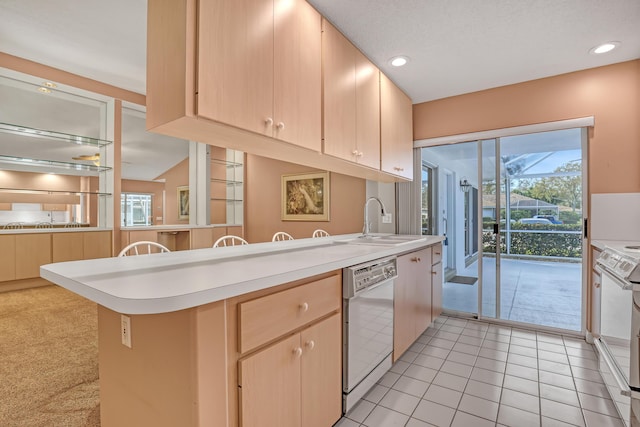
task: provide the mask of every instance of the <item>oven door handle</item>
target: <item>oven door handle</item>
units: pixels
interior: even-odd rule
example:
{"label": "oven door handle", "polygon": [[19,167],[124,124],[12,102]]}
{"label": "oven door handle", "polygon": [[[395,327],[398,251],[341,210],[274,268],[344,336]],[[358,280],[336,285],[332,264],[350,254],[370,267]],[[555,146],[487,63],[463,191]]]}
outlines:
{"label": "oven door handle", "polygon": [[607,365],[610,371],[620,390],[621,395],[626,396],[631,396],[631,390],[614,362],[609,354],[608,350],[602,345],[597,338],[594,342],[599,354]]}
{"label": "oven door handle", "polygon": [[633,284],[626,282],[622,280],[616,276],[607,268],[597,264],[595,267],[595,269],[598,273],[607,275],[611,279],[623,290],[633,290]]}

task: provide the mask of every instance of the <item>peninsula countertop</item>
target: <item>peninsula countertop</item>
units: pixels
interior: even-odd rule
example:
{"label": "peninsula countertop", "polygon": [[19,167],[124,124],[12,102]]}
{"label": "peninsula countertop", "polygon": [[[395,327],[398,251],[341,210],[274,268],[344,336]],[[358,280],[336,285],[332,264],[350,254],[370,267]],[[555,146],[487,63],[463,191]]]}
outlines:
{"label": "peninsula countertop", "polygon": [[40,270],[41,277],[114,311],[127,314],[158,314],[195,307],[361,263],[417,250],[443,241],[443,236],[416,236],[415,240],[393,246],[345,243],[340,241],[356,238],[358,234],[262,243],[230,247],[200,249],[138,256],[105,258],[43,265]]}

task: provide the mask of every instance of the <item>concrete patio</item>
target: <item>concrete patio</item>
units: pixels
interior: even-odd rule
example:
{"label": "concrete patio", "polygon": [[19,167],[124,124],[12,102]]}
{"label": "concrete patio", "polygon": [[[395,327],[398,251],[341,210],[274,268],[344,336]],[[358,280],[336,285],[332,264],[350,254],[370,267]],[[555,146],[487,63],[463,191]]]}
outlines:
{"label": "concrete patio", "polygon": [[[501,302],[500,319],[510,320],[575,331],[581,331],[582,281],[581,262],[559,262],[503,258],[501,260]],[[445,310],[477,313],[478,282],[472,285],[445,282],[443,294],[443,306]],[[485,257],[483,264],[483,318],[496,318],[495,258]],[[476,261],[467,268],[458,271],[458,275],[478,277],[478,262]]]}

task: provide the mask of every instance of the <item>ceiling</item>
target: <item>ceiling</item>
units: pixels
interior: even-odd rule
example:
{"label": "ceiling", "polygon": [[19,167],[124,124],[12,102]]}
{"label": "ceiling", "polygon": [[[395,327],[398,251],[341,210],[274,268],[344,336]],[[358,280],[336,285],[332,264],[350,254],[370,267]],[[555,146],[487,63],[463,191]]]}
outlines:
{"label": "ceiling", "polygon": [[[308,0],[330,20],[417,103],[640,58],[640,0],[511,0],[461,0],[453,1],[419,0]],[[140,93],[145,93],[146,67],[146,0],[3,0],[0,4],[0,51]],[[162,144],[168,141],[152,143],[155,135],[147,133],[130,138],[138,141],[140,157],[127,159],[128,154],[123,151],[123,160],[131,165],[146,161],[149,168],[162,164]],[[589,54],[589,49],[606,41],[622,42],[617,50],[598,56]],[[397,54],[411,58],[403,68],[392,67],[388,60]],[[153,179],[155,172],[150,169],[137,179]],[[132,167],[127,173],[141,172],[143,168]],[[154,146],[153,157],[149,155],[148,146]],[[167,161],[176,163],[175,153]],[[181,152],[186,155],[186,145]]]}
{"label": "ceiling", "polygon": [[[417,103],[634,59],[640,58],[640,0],[511,0],[459,0],[455,1],[419,0],[309,0],[313,5],[342,31]],[[0,4],[0,51],[32,60],[140,93],[145,93],[146,1],[142,0],[3,0]],[[619,48],[607,54],[595,56],[588,53],[590,48],[607,41],[623,42]],[[392,69],[387,60],[396,55],[405,55],[411,59],[406,67]]]}

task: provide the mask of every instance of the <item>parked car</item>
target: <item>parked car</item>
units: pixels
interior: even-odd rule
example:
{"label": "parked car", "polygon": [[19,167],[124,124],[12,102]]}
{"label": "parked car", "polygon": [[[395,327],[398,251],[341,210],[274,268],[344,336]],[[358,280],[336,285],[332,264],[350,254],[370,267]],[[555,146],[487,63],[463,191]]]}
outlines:
{"label": "parked car", "polygon": [[540,218],[549,220],[551,223],[556,224],[563,224],[563,222],[553,215],[536,215],[532,218]]}
{"label": "parked car", "polygon": [[518,221],[522,224],[553,224],[549,219],[543,218],[537,218],[533,217],[535,218],[523,218]]}

